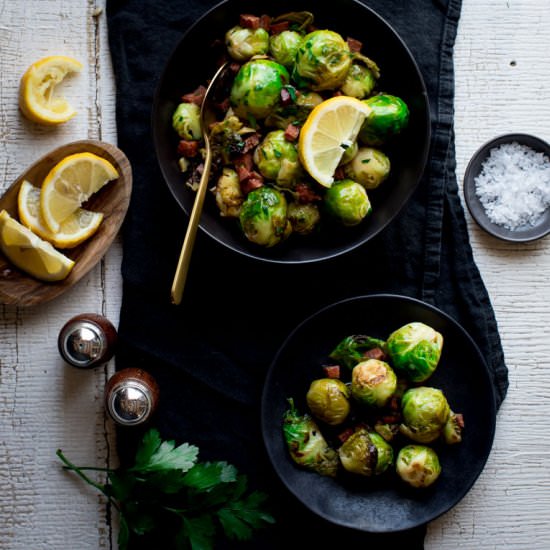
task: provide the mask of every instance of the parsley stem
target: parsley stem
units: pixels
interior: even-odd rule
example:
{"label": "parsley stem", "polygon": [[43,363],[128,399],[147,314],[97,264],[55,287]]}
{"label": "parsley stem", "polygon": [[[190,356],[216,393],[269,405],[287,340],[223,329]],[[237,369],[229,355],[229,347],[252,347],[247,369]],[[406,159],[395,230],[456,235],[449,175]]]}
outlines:
{"label": "parsley stem", "polygon": [[64,455],[60,448],[56,453],[59,458],[63,461],[67,469],[74,471],[80,478],[90,485],[94,487],[106,496],[110,498],[108,494],[105,491],[104,485],[97,483],[84,474],[82,470],[85,469],[92,469],[90,468],[80,468],[76,466],[67,459]]}

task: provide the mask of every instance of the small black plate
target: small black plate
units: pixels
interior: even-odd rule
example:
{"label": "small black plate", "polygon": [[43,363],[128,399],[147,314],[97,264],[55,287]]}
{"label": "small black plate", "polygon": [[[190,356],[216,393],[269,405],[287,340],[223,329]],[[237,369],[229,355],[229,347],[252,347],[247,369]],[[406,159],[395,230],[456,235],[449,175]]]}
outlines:
{"label": "small black plate", "polygon": [[480,174],[482,165],[489,155],[491,150],[501,145],[515,142],[542,153],[550,158],[550,145],[541,139],[531,135],[518,133],[499,136],[491,140],[478,149],[471,159],[466,169],[464,177],[464,196],[466,204],[472,216],[479,226],[488,233],[500,239],[512,242],[527,242],[539,239],[550,233],[550,208],[546,210],[544,214],[536,225],[521,227],[514,230],[510,230],[491,221],[488,216],[476,193],[475,179]]}
{"label": "small black plate", "polygon": [[400,97],[408,104],[410,112],[409,125],[387,152],[392,162],[392,173],[381,188],[368,194],[374,210],[371,215],[358,226],[349,228],[332,226],[308,237],[291,236],[287,241],[271,248],[264,248],[247,241],[234,220],[223,220],[212,196],[207,196],[200,222],[200,228],[213,239],[234,251],[249,257],[268,262],[298,264],[318,261],[335,257],[352,250],[373,238],[393,220],[411,197],[421,178],[427,161],[430,144],[430,123],[429,104],[425,84],[416,62],[407,46],[390,24],[371,9],[354,0],[339,0],[337,10],[332,3],[312,0],[267,0],[260,3],[254,0],[226,0],[208,11],[189,28],[173,51],[162,73],[154,98],[152,113],[152,127],[155,150],[162,174],[172,194],[185,213],[191,213],[195,195],[186,184],[178,164],[177,146],[178,138],[171,125],[172,115],[183,94],[190,92],[213,75],[219,63],[219,51],[211,45],[225,36],[226,31],[238,22],[240,13],[268,14],[274,16],[293,11],[311,11],[315,17],[315,25],[320,28],[328,28],[364,42],[363,52],[378,63],[381,70],[380,89]]}
{"label": "small black plate", "polygon": [[[458,323],[438,309],[415,299],[396,295],[373,295],[351,298],[326,307],[304,321],[290,334],[278,352],[267,376],[262,398],[262,428],[265,445],[275,471],[292,494],[314,513],[335,524],[368,532],[393,532],[412,528],[432,520],[449,510],[464,497],[480,474],[491,451],[496,421],[495,397],[490,375],[482,354],[472,339]],[[288,407],[287,398],[292,397],[300,412],[306,412],[305,396],[311,380],[321,377],[321,365],[326,364],[328,354],[344,336],[361,333],[385,339],[394,330],[411,321],[422,321],[443,334],[444,344],[440,364],[432,377],[423,384],[443,389],[453,411],[464,414],[465,426],[462,443],[455,445],[435,444],[442,466],[442,472],[436,483],[427,489],[413,489],[406,486],[392,469],[376,479],[358,479],[350,483],[346,480],[321,476],[298,467],[290,457],[282,433],[282,416]]]}

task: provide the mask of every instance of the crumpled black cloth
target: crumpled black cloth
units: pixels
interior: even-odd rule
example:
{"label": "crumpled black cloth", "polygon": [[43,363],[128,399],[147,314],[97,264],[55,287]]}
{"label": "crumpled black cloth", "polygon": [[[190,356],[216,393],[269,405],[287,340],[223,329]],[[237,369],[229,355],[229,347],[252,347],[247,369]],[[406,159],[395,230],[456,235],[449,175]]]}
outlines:
{"label": "crumpled black cloth", "polygon": [[[266,549],[295,548],[316,540],[315,548],[333,548],[348,544],[406,544],[406,548],[423,548],[425,526],[403,533],[376,535],[345,530],[312,516],[286,490],[275,476],[266,456],[260,432],[260,398],[265,374],[275,353],[289,332],[303,319],[324,306],[347,297],[383,292],[412,296],[434,304],[460,322],[482,349],[493,376],[498,406],[503,401],[509,381],[491,302],[473,259],[456,181],[453,124],[454,81],[452,55],[462,0],[411,0],[404,2],[381,0],[365,1],[399,32],[418,62],[428,88],[432,118],[432,147],[428,169],[415,195],[394,222],[368,244],[346,255],[320,264],[289,266],[267,265],[238,256],[199,233],[181,306],[169,304],[169,292],[187,220],[169,193],[156,162],[150,127],[152,99],[163,66],[185,29],[217,2],[193,0],[108,0],[107,9],[110,45],[116,80],[118,142],[133,166],[134,184],[130,208],[123,227],[123,292],[116,368],[139,367],[151,372],[160,385],[161,400],[152,424],[166,437],[199,445],[202,460],[228,460],[249,476],[251,485],[268,492],[278,524],[260,532],[246,547]],[[122,462],[130,459],[144,428],[121,428],[118,432],[118,449]],[[156,541],[133,542],[131,548],[170,548],[166,542]],[[233,541],[228,548],[241,547]]]}

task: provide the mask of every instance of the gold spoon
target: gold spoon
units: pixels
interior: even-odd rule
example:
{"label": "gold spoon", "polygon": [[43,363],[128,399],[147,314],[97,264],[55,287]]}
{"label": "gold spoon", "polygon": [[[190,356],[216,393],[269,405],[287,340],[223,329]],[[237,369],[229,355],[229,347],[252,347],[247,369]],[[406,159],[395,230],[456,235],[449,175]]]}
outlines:
{"label": "gold spoon", "polygon": [[211,168],[212,154],[209,137],[209,130],[206,118],[208,109],[207,105],[209,95],[213,88],[216,81],[228,63],[224,63],[217,71],[208,85],[202,104],[200,114],[200,122],[204,143],[206,153],[204,163],[204,167],[196,194],[186,233],[180,254],[173,281],[171,291],[171,302],[176,305],[180,304],[189,268],[190,261],[206,193]]}

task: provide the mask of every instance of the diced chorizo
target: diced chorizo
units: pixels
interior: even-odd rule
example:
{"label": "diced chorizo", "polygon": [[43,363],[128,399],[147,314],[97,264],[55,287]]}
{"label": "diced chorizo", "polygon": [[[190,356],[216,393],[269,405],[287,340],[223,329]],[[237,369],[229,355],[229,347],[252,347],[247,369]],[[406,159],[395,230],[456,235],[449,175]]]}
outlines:
{"label": "diced chorizo", "polygon": [[178,154],[184,157],[188,158],[192,158],[196,156],[199,152],[200,147],[199,145],[199,141],[193,140],[180,140],[177,149]]}
{"label": "diced chorizo", "polygon": [[338,166],[335,171],[334,176],[334,178],[336,181],[341,180],[345,178],[345,171],[343,167],[344,166]]}
{"label": "diced chorizo", "polygon": [[288,89],[283,87],[281,90],[280,95],[280,99],[281,103],[283,106],[287,106],[294,102],[291,94],[289,90]]}
{"label": "diced chorizo", "polygon": [[349,48],[352,53],[357,53],[361,51],[363,45],[362,42],[356,39],[349,37],[348,37],[346,41],[349,47]]}
{"label": "diced chorizo", "polygon": [[272,18],[268,15],[264,14],[260,16],[260,27],[267,31],[269,31],[271,23]]}
{"label": "diced chorizo", "polygon": [[241,188],[245,196],[253,190],[263,186],[264,182],[263,177],[259,173],[255,171],[251,171],[245,179],[240,182]]}
{"label": "diced chorizo", "polygon": [[296,141],[299,135],[300,129],[299,127],[292,124],[289,124],[286,128],[284,133],[284,137],[286,141],[292,142]]}
{"label": "diced chorizo", "polygon": [[290,25],[289,21],[279,21],[281,22],[274,23],[270,25],[269,30],[272,35],[280,34],[282,32],[288,30]]}
{"label": "diced chorizo", "polygon": [[323,370],[327,378],[335,379],[339,379],[340,377],[340,366],[338,365],[326,365],[328,366],[323,366]]}
{"label": "diced chorizo", "polygon": [[295,191],[298,197],[298,202],[303,203],[301,204],[309,203],[321,200],[321,196],[316,193],[310,186],[304,183],[298,183],[295,187]]}
{"label": "diced chorizo", "polygon": [[365,358],[372,359],[381,360],[379,361],[384,361],[388,358],[387,357],[385,353],[381,348],[378,347],[368,350],[363,354]]}
{"label": "diced chorizo", "polygon": [[206,87],[200,84],[193,92],[186,94],[181,97],[181,101],[189,103],[193,103],[199,106],[202,105],[206,92]]}
{"label": "diced chorizo", "polygon": [[260,142],[262,136],[258,133],[253,133],[245,138],[244,141],[244,147],[242,151],[242,153],[247,153],[254,149]]}
{"label": "diced chorizo", "polygon": [[239,23],[241,27],[250,29],[255,30],[260,27],[260,17],[250,14],[241,14],[239,19]]}

